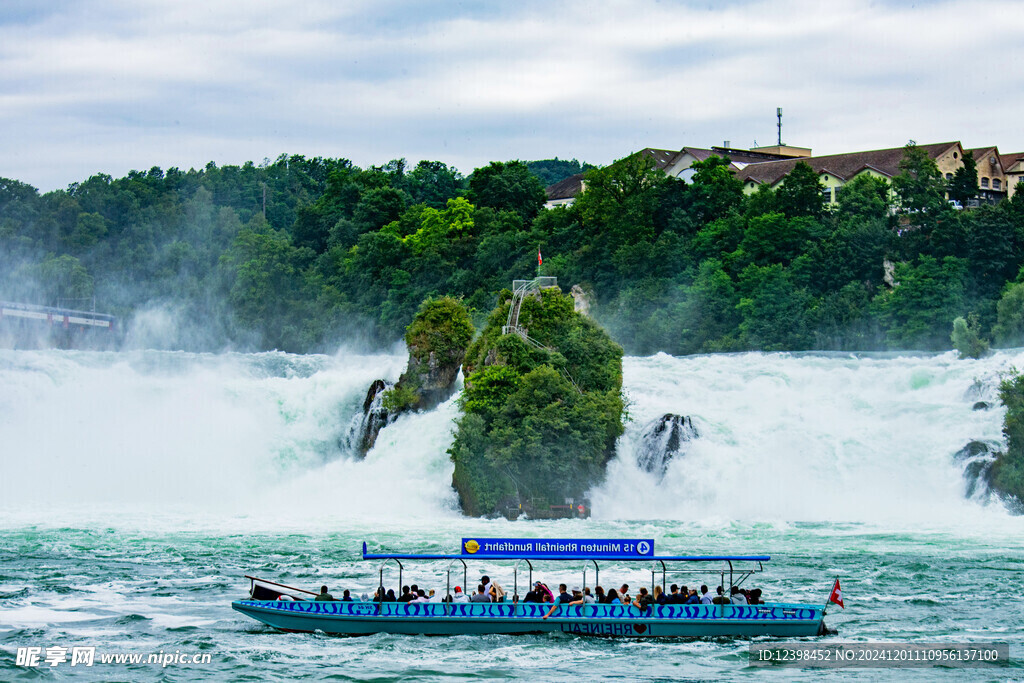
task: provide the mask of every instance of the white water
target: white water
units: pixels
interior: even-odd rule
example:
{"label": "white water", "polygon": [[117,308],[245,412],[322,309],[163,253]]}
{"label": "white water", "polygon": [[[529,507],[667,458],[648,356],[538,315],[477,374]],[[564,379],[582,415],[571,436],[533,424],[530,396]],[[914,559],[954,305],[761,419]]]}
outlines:
{"label": "white water", "polygon": [[[456,506],[447,454],[457,409],[453,400],[431,413],[405,416],[384,429],[366,460],[355,460],[342,446],[346,430],[370,383],[377,378],[396,379],[405,361],[402,355],[193,354],[147,351],[114,354],[0,351],[0,510],[23,519],[50,519],[60,510],[110,519],[109,511],[140,516],[173,513],[200,520],[214,514],[308,521],[330,518],[420,521],[454,516]],[[971,411],[974,400],[993,400],[999,372],[1024,364],[1024,353],[1016,349],[981,361],[959,361],[953,355],[886,357],[756,354],[625,359],[625,383],[632,417],[605,482],[592,493],[596,516],[606,519],[676,519],[692,521],[888,521],[1006,526],[1008,519],[1001,507],[964,499],[961,469],[951,455],[971,439],[1000,440],[1001,410]],[[702,436],[670,465],[662,481],[636,467],[634,447],[645,424],[666,412],[691,415]],[[982,394],[971,388],[980,379]]]}
{"label": "white water", "polygon": [[[626,359],[624,370],[633,419],[608,470],[608,481],[595,493],[593,508],[603,516],[632,519],[732,520],[959,522],[981,523],[1007,515],[999,504],[986,507],[965,498],[962,467],[950,457],[972,439],[1001,441],[1002,410],[972,411],[973,403],[984,398],[996,405],[999,373],[1024,362],[1024,355],[1017,349],[980,361],[961,361],[952,353],[925,356],[859,357],[836,355],[747,354],[675,358],[664,355]],[[636,467],[634,447],[645,424],[666,412],[690,415],[702,436],[689,444],[686,456],[672,461],[662,481]]]}

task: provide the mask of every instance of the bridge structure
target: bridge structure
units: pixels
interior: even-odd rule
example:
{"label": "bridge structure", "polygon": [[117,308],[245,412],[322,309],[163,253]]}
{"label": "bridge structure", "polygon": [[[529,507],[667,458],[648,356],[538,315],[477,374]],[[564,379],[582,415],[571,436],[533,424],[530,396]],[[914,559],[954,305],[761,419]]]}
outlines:
{"label": "bridge structure", "polygon": [[96,312],[12,302],[0,301],[0,337],[10,338],[17,347],[47,345],[66,348],[79,345],[96,346],[116,346],[118,328],[116,316]]}

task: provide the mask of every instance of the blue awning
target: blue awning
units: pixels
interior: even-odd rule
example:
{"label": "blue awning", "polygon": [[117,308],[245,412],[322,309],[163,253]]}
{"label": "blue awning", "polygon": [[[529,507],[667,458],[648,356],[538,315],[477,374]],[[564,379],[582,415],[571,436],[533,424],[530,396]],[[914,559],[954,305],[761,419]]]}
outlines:
{"label": "blue awning", "polygon": [[363,559],[370,560],[404,559],[419,560],[542,560],[567,561],[588,560],[642,562],[685,562],[736,561],[764,562],[771,560],[769,555],[720,555],[698,556],[619,555],[577,554],[554,555],[546,554],[525,554],[514,556],[500,557],[482,556],[471,554],[427,554],[405,553],[367,553],[367,542],[363,541]]}

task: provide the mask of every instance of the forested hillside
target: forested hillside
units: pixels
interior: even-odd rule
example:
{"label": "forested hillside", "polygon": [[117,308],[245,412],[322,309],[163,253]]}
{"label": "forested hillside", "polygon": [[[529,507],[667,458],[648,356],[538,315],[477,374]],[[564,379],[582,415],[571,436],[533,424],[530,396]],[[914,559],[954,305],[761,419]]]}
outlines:
{"label": "forested hillside", "polygon": [[[891,188],[882,180],[861,177],[842,188],[836,210],[826,210],[815,174],[799,164],[777,192],[764,188],[748,197],[717,156],[699,164],[691,183],[665,177],[638,155],[587,173],[587,188],[572,207],[545,210],[542,183],[525,162],[495,162],[465,177],[442,162],[423,162],[409,169],[402,160],[363,170],[342,159],[285,157],[261,164],[133,172],[119,179],[99,174],[63,190],[42,194],[19,181],[0,179],[0,299],[53,305],[96,296],[97,308],[137,322],[164,316],[167,345],[188,348],[275,348],[294,351],[326,350],[355,337],[375,344],[397,341],[425,297],[460,295],[480,326],[510,280],[535,275],[538,249],[544,254],[543,274],[557,276],[564,290],[577,283],[593,296],[592,313],[630,353],[670,352],[674,354],[752,349],[820,349],[949,348],[953,319],[976,313],[979,333],[1004,346],[1024,342],[1024,193],[1000,205],[958,212],[945,200],[946,184],[929,158],[912,146]],[[956,178],[958,196],[970,194],[974,179]]]}

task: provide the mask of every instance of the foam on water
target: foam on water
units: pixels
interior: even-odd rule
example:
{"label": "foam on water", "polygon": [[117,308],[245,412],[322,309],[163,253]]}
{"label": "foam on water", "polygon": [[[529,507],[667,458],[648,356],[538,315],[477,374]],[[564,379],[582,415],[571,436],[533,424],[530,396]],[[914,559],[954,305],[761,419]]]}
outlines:
{"label": "foam on water", "polygon": [[[431,524],[458,518],[447,451],[458,412],[455,398],[431,412],[403,416],[385,428],[364,461],[345,449],[345,432],[374,378],[397,379],[405,355],[196,354],[153,351],[110,353],[0,351],[0,512],[8,521],[57,525],[70,522],[168,527],[237,525],[239,519],[276,529],[328,528],[340,519]],[[1017,529],[1000,505],[965,499],[962,467],[951,456],[970,439],[1001,440],[1002,410],[972,411],[976,399],[994,400],[999,374],[1014,365],[1024,368],[1024,351],[1001,351],[982,361],[960,361],[953,354],[882,356],[759,354],[626,358],[624,370],[631,417],[605,481],[592,492],[595,514],[604,521],[678,519],[717,528],[735,519],[748,523],[828,520],[880,524],[885,527]],[[644,426],[666,412],[692,416],[701,436],[669,464],[662,480],[637,466],[636,452]]]}
{"label": "foam on water", "polygon": [[[633,419],[619,443],[618,454],[609,467],[607,482],[594,492],[594,510],[603,517],[645,519],[842,520],[905,524],[1003,524],[1008,517],[1000,504],[985,506],[965,498],[962,467],[951,456],[971,439],[1001,440],[1002,410],[972,411],[978,399],[994,400],[1000,373],[1024,361],[1024,354],[1017,350],[997,353],[983,361],[961,361],[954,354],[885,356],[745,354],[676,358],[663,355],[625,360],[626,387]],[[642,427],[665,412],[691,415],[701,435],[680,458],[672,460],[661,482],[637,466],[636,448]]]}

